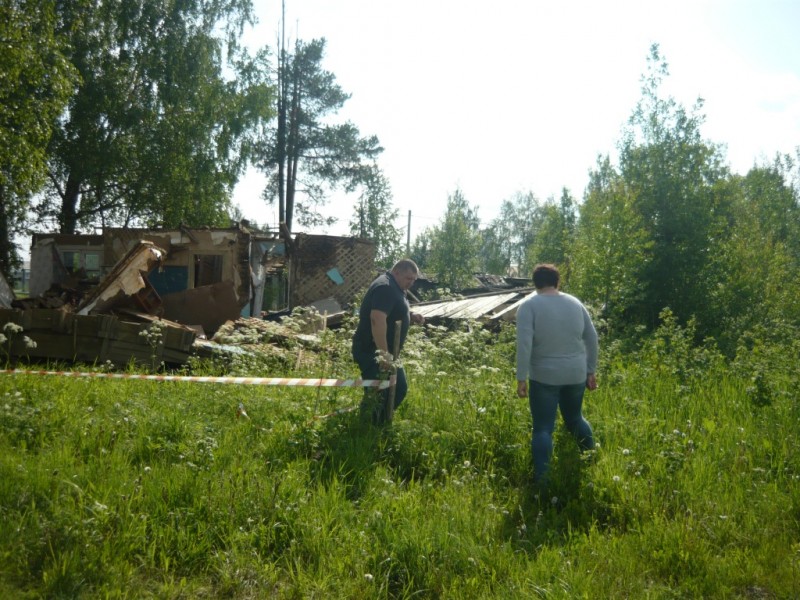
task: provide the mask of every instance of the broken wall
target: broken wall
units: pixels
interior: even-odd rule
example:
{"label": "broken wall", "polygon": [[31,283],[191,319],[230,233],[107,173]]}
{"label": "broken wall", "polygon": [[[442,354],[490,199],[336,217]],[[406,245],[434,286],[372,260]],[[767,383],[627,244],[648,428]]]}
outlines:
{"label": "broken wall", "polygon": [[343,306],[351,304],[356,295],[369,286],[375,275],[374,270],[375,244],[367,239],[298,234],[292,244],[290,262],[290,307],[304,306],[325,298],[333,298]]}
{"label": "broken wall", "polygon": [[253,234],[251,238],[250,257],[252,288],[251,299],[247,313],[242,312],[242,316],[260,316],[263,311],[274,311],[286,308],[287,304],[287,285],[286,278],[287,266],[286,243],[283,239],[273,236],[265,236],[261,234]]}
{"label": "broken wall", "polygon": [[[102,266],[103,239],[101,235],[67,234],[34,234],[32,239],[30,267],[29,296],[39,297],[49,290],[54,284],[63,284],[69,282],[77,269],[91,272],[97,279],[103,275]],[[69,264],[65,264],[65,258],[69,258]],[[90,258],[92,264],[87,264]]]}
{"label": "broken wall", "polygon": [[141,240],[150,241],[167,252],[160,267],[149,275],[149,280],[160,296],[164,297],[170,294],[231,280],[239,308],[244,307],[250,301],[250,273],[249,268],[250,234],[238,229],[188,229],[164,230],[122,229],[111,228],[104,231],[105,260],[114,265],[132,247]]}
{"label": "broken wall", "polygon": [[16,298],[12,288],[7,282],[4,276],[0,272],[0,307],[5,308],[10,308],[12,301]]}

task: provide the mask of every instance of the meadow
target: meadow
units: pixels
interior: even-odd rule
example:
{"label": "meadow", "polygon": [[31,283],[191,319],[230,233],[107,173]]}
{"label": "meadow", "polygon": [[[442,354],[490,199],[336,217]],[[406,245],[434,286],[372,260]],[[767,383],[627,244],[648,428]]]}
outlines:
{"label": "meadow", "polygon": [[[403,355],[411,390],[389,426],[377,428],[363,421],[356,409],[362,393],[356,389],[309,389],[115,380],[84,380],[16,375],[0,375],[0,598],[800,598],[800,455],[797,340],[754,335],[733,357],[723,357],[711,343],[695,344],[691,328],[680,328],[667,313],[661,328],[637,345],[602,344],[598,391],[587,393],[585,408],[600,447],[584,456],[558,427],[551,488],[542,493],[531,484],[529,406],[515,395],[513,326],[492,334],[472,322],[452,331],[430,326],[414,331]],[[349,357],[349,328],[324,333],[320,352],[290,348],[284,355],[241,356],[226,362],[193,362],[187,372],[270,376],[353,377],[357,373]]]}

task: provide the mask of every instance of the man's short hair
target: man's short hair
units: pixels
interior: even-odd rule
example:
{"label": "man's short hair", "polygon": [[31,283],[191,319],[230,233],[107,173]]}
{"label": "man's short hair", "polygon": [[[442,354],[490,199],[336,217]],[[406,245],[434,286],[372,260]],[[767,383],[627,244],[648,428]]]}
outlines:
{"label": "man's short hair", "polygon": [[415,274],[415,275],[419,275],[419,269],[417,265],[413,260],[405,258],[400,260],[395,263],[391,270],[393,272],[411,272]]}
{"label": "man's short hair", "polygon": [[532,278],[534,285],[538,290],[546,287],[558,287],[560,279],[559,271],[555,265],[547,263],[535,265]]}

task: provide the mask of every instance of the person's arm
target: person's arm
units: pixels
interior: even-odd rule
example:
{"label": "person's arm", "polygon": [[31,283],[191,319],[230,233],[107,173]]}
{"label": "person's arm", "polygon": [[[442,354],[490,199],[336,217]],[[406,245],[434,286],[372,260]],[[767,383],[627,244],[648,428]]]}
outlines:
{"label": "person's arm", "polygon": [[370,313],[370,320],[372,337],[378,350],[380,351],[383,358],[381,362],[382,366],[391,362],[391,354],[388,347],[387,330],[388,314],[382,311],[373,308]]}
{"label": "person's arm", "polygon": [[522,304],[518,310],[516,319],[517,323],[516,357],[517,361],[516,367],[517,393],[518,397],[526,397],[528,393],[528,379],[534,332],[534,322],[532,309],[526,304]]}
{"label": "person's arm", "polygon": [[587,379],[586,383],[589,390],[594,390],[597,388],[596,373],[595,375],[598,356],[598,338],[597,333],[590,316],[584,306],[584,329],[583,338],[586,350],[587,362]]}

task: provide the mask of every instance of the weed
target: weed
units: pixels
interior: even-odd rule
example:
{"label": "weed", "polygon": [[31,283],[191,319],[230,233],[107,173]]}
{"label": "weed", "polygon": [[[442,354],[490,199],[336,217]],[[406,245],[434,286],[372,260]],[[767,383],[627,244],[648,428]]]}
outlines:
{"label": "weed", "polygon": [[[434,327],[412,329],[403,359],[411,388],[390,426],[377,429],[357,418],[361,389],[319,390],[115,380],[60,380],[17,375],[0,378],[0,591],[11,597],[362,597],[366,598],[585,597],[743,597],[788,598],[800,595],[798,504],[800,500],[800,445],[794,432],[800,413],[793,381],[797,367],[779,353],[795,347],[793,339],[755,338],[729,363],[710,344],[690,342],[694,334],[665,317],[663,329],[637,349],[605,348],[598,390],[586,396],[585,409],[599,443],[595,452],[581,456],[569,435],[557,430],[550,488],[545,495],[532,485],[528,401],[516,397],[513,373],[513,327],[491,334],[473,322],[451,330]],[[358,373],[349,356],[349,330],[321,332],[325,354],[297,344],[276,354],[191,362],[190,372],[351,377]],[[242,404],[249,418],[236,418]]]}

